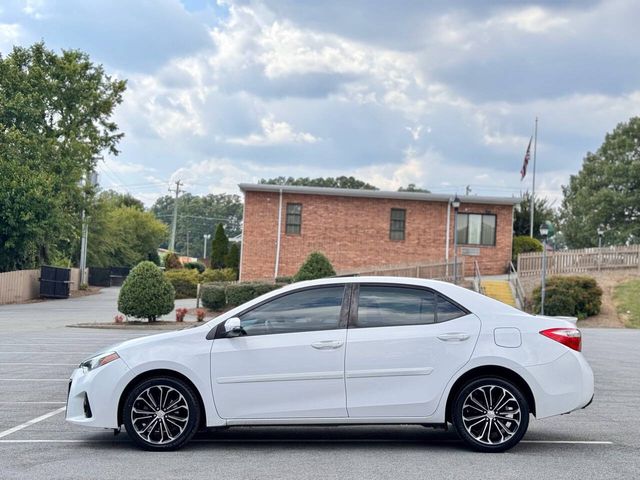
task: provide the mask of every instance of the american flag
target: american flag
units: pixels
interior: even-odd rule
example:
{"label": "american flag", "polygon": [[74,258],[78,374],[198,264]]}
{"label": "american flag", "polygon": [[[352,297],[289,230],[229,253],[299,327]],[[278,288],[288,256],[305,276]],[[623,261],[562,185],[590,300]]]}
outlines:
{"label": "american flag", "polygon": [[523,165],[520,172],[521,174],[521,181],[525,178],[527,171],[528,164],[530,159],[530,154],[531,144],[533,137],[531,137],[528,145],[524,159]]}

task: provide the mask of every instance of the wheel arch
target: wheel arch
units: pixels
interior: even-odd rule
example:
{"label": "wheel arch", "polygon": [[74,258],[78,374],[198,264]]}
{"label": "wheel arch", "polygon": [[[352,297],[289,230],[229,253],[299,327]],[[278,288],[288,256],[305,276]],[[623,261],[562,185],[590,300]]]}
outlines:
{"label": "wheel arch", "polygon": [[181,373],[170,369],[153,369],[141,373],[129,381],[119,398],[117,414],[118,426],[123,425],[122,410],[126,399],[135,386],[144,381],[154,378],[172,378],[177,379],[187,384],[195,393],[201,411],[199,428],[206,427],[206,407],[201,393],[194,383],[188,377]]}
{"label": "wheel arch", "polygon": [[445,414],[445,420],[451,422],[451,409],[457,395],[467,383],[478,378],[489,377],[494,377],[501,378],[514,384],[519,388],[527,401],[531,413],[535,416],[536,412],[535,398],[531,389],[527,382],[516,372],[506,367],[495,365],[484,365],[472,369],[466,372],[457,379],[450,390],[447,399]]}

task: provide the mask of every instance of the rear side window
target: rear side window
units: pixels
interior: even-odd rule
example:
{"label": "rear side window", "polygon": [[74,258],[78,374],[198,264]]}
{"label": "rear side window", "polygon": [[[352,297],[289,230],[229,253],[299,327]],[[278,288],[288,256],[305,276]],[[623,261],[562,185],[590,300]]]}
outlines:
{"label": "rear side window", "polygon": [[310,289],[292,293],[276,298],[249,311],[239,316],[243,328],[247,335],[264,335],[325,330],[338,329],[339,325],[344,286],[336,286]]}
{"label": "rear side window", "polygon": [[466,315],[465,311],[445,298],[429,290],[417,288],[410,288],[380,285],[363,285],[359,287],[358,307],[357,316],[354,327],[365,328],[393,326],[424,325],[451,320]]}

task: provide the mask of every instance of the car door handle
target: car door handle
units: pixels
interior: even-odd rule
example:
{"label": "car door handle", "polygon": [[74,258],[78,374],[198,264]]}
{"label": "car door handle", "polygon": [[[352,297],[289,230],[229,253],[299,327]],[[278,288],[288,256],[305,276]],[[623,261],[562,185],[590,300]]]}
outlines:
{"label": "car door handle", "polygon": [[446,333],[438,336],[438,339],[448,342],[460,342],[468,340],[470,337],[470,335],[465,333],[457,332],[452,332],[450,333]]}
{"label": "car door handle", "polygon": [[324,341],[320,341],[312,343],[311,346],[316,349],[321,350],[327,350],[340,348],[343,344],[344,342],[343,341],[335,340],[328,340]]}

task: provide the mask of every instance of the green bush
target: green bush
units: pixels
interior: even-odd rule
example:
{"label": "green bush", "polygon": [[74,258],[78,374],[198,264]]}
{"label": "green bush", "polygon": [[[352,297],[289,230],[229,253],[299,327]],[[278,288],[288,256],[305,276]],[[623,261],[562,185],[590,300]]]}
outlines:
{"label": "green bush", "polygon": [[201,287],[201,291],[200,293],[203,306],[213,310],[220,310],[226,306],[226,299],[225,286],[217,284],[206,284]]}
{"label": "green bush", "polygon": [[170,252],[165,255],[164,260],[164,266],[166,270],[175,269],[182,269],[183,266],[179,259],[178,255],[174,252]]}
{"label": "green bush", "polygon": [[199,275],[197,270],[184,268],[186,269],[180,269],[166,270],[164,274],[174,287],[176,299],[193,298],[197,297],[197,286],[199,282]]}
{"label": "green bush", "polygon": [[240,259],[240,244],[234,242],[230,244],[229,250],[227,254],[224,259],[225,267],[232,269],[237,273],[239,269]]}
{"label": "green bush", "polygon": [[276,278],[276,283],[281,284],[290,284],[294,282],[294,280],[293,276],[281,276]]}
{"label": "green bush", "polygon": [[124,282],[119,294],[118,303],[118,310],[125,315],[137,318],[146,318],[151,322],[155,321],[157,317],[171,312],[174,307],[175,292],[173,287],[160,270],[153,262],[143,261],[133,268]]}
{"label": "green bush", "polygon": [[522,253],[535,252],[540,252],[543,250],[543,246],[541,242],[537,239],[526,236],[517,236],[513,238],[512,257],[512,261],[516,264],[517,260],[517,256]]}
{"label": "green bush", "polygon": [[200,262],[188,262],[183,265],[187,269],[193,269],[197,270],[200,274],[204,272],[206,268],[205,264],[204,264]]}
{"label": "green bush", "polygon": [[230,284],[225,288],[227,305],[232,306],[240,305],[253,299],[259,296],[281,287],[281,285],[265,283],[239,283],[237,284]]}
{"label": "green bush", "polygon": [[[602,301],[602,290],[592,277],[580,276],[557,276],[547,279],[545,295],[545,314],[552,316],[574,316],[580,319],[599,314]],[[533,312],[539,312],[541,303],[541,288],[537,287],[533,294]]]}
{"label": "green bush", "polygon": [[206,269],[200,276],[201,283],[218,282],[228,282],[236,280],[236,273],[233,269],[229,268],[224,268],[220,269]]}
{"label": "green bush", "polygon": [[316,279],[334,276],[337,275],[332,265],[326,256],[319,252],[312,252],[307,258],[293,278],[295,282]]}

